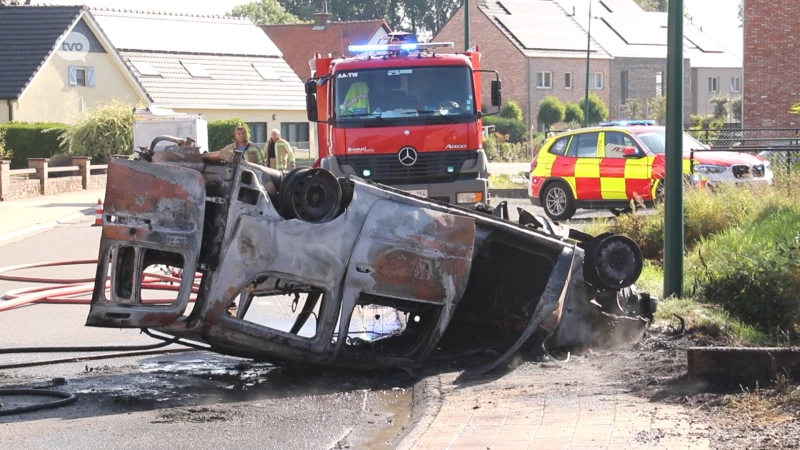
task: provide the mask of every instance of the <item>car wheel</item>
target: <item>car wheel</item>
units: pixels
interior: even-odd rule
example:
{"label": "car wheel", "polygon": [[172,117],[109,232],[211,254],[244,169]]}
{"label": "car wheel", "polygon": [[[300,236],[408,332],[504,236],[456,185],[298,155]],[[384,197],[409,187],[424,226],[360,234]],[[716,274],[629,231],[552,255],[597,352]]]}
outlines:
{"label": "car wheel", "polygon": [[562,221],[570,218],[575,214],[574,200],[571,192],[567,185],[562,182],[554,182],[546,186],[542,195],[542,205],[547,216],[554,221]]}
{"label": "car wheel", "polygon": [[665,179],[664,181],[663,179],[659,181],[656,191],[656,197],[654,200],[656,204],[664,203],[665,195]]}

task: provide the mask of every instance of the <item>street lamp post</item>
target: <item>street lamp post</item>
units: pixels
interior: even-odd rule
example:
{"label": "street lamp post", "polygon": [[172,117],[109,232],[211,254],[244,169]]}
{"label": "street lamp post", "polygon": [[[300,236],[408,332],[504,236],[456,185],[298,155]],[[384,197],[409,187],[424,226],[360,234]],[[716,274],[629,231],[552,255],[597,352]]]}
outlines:
{"label": "street lamp post", "polygon": [[470,0],[464,0],[464,5],[465,13],[464,17],[465,23],[464,27],[465,33],[465,52],[470,50]]}
{"label": "street lamp post", "polygon": [[683,10],[684,0],[670,0],[668,8],[668,41],[667,86],[666,159],[664,272],[664,298],[676,295],[681,295],[683,286],[684,256],[684,211],[682,162],[683,154],[683,111],[684,103],[683,28]]}
{"label": "street lamp post", "polygon": [[589,73],[590,69],[590,60],[591,38],[592,4],[592,0],[589,0],[589,8],[587,40],[586,67],[585,93],[584,114],[584,126],[589,127],[589,87],[590,77]]}

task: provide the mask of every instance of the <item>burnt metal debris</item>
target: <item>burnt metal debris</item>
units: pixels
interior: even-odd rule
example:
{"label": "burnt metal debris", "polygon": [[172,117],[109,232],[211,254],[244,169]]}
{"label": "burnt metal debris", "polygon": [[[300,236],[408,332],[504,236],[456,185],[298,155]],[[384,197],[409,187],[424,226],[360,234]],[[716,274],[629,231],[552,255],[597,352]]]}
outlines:
{"label": "burnt metal debris", "polygon": [[[112,159],[109,163],[100,256],[87,326],[148,329],[208,345],[215,352],[277,363],[295,363],[358,369],[415,368],[431,357],[489,347],[503,355],[476,371],[482,373],[495,368],[521,349],[559,349],[613,344],[642,337],[658,301],[635,288],[643,262],[640,249],[627,237],[611,234],[594,237],[520,210],[519,224],[509,221],[507,204],[463,209],[355,178],[337,178],[324,169],[300,168],[284,173],[247,162],[237,153],[231,163],[207,158],[194,147],[176,147],[168,151],[144,152],[138,160]],[[143,303],[141,278],[148,268],[160,265],[182,269],[181,287],[172,304]]]}

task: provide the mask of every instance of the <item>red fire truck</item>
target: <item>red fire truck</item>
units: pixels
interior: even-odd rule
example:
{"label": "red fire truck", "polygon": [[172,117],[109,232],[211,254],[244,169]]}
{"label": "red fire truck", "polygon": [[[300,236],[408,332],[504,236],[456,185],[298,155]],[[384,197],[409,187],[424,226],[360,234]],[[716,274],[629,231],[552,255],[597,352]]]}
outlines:
{"label": "red fire truck", "polygon": [[[314,165],[330,170],[338,176],[354,176],[391,186],[423,197],[458,205],[470,205],[488,201],[488,162],[483,150],[482,115],[497,114],[501,103],[501,83],[497,71],[480,69],[480,54],[477,48],[466,53],[436,53],[436,49],[453,47],[453,43],[418,43],[407,33],[391,33],[386,41],[378,44],[349,46],[349,51],[359,56],[344,58],[322,57],[317,53],[311,63],[317,72],[306,83],[308,120],[317,123],[319,158]],[[482,114],[481,71],[495,74],[491,84],[491,103],[498,110]]]}

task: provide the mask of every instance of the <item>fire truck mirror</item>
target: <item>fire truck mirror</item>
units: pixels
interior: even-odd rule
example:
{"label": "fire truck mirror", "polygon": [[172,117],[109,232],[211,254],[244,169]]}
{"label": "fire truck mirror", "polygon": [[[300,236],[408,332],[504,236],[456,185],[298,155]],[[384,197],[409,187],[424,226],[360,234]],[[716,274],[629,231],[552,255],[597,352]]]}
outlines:
{"label": "fire truck mirror", "polygon": [[306,101],[307,117],[308,121],[313,122],[319,122],[318,116],[318,112],[317,105],[316,96],[312,94],[308,94],[306,97]]}
{"label": "fire truck mirror", "polygon": [[501,80],[491,80],[491,98],[492,106],[500,107],[502,103],[501,86]]}
{"label": "fire truck mirror", "polygon": [[314,95],[316,94],[317,84],[316,80],[312,79],[310,79],[305,83],[305,87],[306,95]]}

